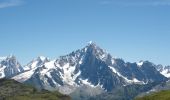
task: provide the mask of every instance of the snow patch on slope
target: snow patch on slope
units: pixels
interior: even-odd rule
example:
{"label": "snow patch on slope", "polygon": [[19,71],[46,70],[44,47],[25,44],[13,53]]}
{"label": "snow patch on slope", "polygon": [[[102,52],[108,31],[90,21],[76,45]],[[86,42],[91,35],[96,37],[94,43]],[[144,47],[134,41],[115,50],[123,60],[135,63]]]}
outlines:
{"label": "snow patch on slope", "polygon": [[116,62],[114,61],[116,60],[112,59],[111,60],[112,65]]}
{"label": "snow patch on slope", "polygon": [[130,83],[142,84],[146,84],[142,81],[137,80],[139,79],[134,78],[131,80],[130,80],[126,77],[120,74],[114,67],[110,66],[109,67],[112,71],[113,73],[117,73],[116,74],[124,79],[125,79],[126,82],[132,84]]}
{"label": "snow patch on slope", "polygon": [[168,78],[170,78],[170,71],[168,69],[164,69],[161,73],[160,71],[161,74]]}
{"label": "snow patch on slope", "polygon": [[6,67],[7,66],[2,66],[0,69],[0,78],[4,78],[5,77],[4,70]]}
{"label": "snow patch on slope", "polygon": [[91,87],[96,87],[94,85],[89,82],[88,83],[88,79],[82,80],[84,79],[80,79],[83,84],[83,85],[87,85]]}
{"label": "snow patch on slope", "polygon": [[[67,63],[62,67],[64,72],[62,79],[63,77],[64,82],[68,83],[70,85],[75,85],[74,79],[77,77],[73,77],[74,75],[75,66],[70,66],[69,63]],[[79,74],[80,74],[80,73],[79,72]]]}
{"label": "snow patch on slope", "polygon": [[41,72],[42,75],[44,75],[51,69],[55,68],[55,64],[54,66],[55,60],[48,62],[44,64],[44,68],[45,67]]}
{"label": "snow patch on slope", "polygon": [[97,85],[94,85],[87,80],[89,79],[83,79],[85,80],[81,79],[80,80],[82,84],[80,85],[85,85],[89,86],[93,88],[100,87],[102,89],[103,89],[103,85],[100,85],[100,81]]}
{"label": "snow patch on slope", "polygon": [[35,70],[35,69],[32,70],[30,70],[20,74],[13,77],[12,79],[16,80],[22,83],[23,82],[29,79],[29,77],[30,79],[33,74]]}
{"label": "snow patch on slope", "polygon": [[139,67],[143,65],[143,61],[139,61],[141,62],[136,63]]}

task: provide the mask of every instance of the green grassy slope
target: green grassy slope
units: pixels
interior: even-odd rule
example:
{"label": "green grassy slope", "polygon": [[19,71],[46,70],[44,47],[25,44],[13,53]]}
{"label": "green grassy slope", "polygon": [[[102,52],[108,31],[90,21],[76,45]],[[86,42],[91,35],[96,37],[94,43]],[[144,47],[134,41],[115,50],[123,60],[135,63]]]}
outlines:
{"label": "green grassy slope", "polygon": [[50,92],[46,90],[38,91],[34,88],[30,86],[23,84],[20,83],[13,80],[4,79],[0,79],[0,100],[70,100],[72,99],[68,96],[62,94],[58,92]]}
{"label": "green grassy slope", "polygon": [[134,100],[170,100],[170,90],[165,90],[163,91],[162,91],[154,93],[151,94],[143,97],[137,98]]}

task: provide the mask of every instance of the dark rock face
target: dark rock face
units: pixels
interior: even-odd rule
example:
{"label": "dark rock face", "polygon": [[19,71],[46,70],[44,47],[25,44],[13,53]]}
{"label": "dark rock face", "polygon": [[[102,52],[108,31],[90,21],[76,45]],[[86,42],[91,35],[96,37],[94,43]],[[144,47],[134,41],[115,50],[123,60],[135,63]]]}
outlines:
{"label": "dark rock face", "polygon": [[63,84],[64,86],[64,84],[59,73],[59,71],[55,70],[54,69],[51,73],[52,79],[54,79],[55,82],[62,86]]}
{"label": "dark rock face", "polygon": [[123,83],[124,85],[124,82],[122,78],[118,76],[114,73],[112,71],[105,62],[101,60],[96,58],[95,53],[96,52],[92,50],[94,49],[88,48],[85,56],[82,65],[80,65],[80,67],[81,75],[82,79],[88,79],[88,81],[94,85],[98,85],[98,84],[103,86],[103,89],[104,87],[107,91],[111,91],[114,87],[119,85],[120,87]]}
{"label": "dark rock face", "polygon": [[145,72],[145,81],[152,82],[162,82],[167,80],[167,78],[165,78],[162,74],[161,75],[159,71],[157,71],[155,67],[157,65],[155,65],[150,62],[146,61],[147,62],[143,62],[145,63],[141,66],[141,70],[144,74]]}

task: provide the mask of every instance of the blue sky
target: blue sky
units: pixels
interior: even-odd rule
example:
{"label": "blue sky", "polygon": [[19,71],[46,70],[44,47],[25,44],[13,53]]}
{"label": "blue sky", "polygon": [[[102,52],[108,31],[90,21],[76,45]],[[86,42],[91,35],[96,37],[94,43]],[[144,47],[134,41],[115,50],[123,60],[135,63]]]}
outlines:
{"label": "blue sky", "polygon": [[170,20],[170,0],[0,0],[0,56],[5,56],[10,54],[14,54],[19,60],[22,64],[26,64],[34,58],[41,55],[46,56],[50,58],[56,58],[61,55],[64,55],[73,51],[81,48],[88,44],[86,43],[91,40],[95,42],[102,48],[103,48],[113,55],[113,56],[122,58],[126,61],[134,62],[141,60],[149,60],[157,64],[170,65]]}

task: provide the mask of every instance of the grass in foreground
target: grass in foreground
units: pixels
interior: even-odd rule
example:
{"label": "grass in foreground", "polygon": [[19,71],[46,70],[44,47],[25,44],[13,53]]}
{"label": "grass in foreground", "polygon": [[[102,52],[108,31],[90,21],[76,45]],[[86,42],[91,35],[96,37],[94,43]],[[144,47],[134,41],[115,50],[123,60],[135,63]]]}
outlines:
{"label": "grass in foreground", "polygon": [[164,91],[157,92],[143,97],[137,98],[134,100],[170,100],[170,90],[162,90]]}

